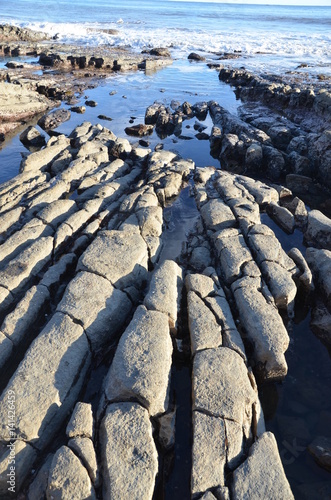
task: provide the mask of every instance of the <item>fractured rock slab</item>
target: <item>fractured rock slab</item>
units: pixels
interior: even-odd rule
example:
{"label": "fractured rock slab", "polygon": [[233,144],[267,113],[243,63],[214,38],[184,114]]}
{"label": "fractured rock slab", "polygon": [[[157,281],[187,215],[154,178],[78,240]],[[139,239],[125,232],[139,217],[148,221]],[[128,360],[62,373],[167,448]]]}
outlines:
{"label": "fractured rock slab", "polygon": [[115,355],[105,383],[105,394],[108,401],[123,401],[133,398],[138,399],[148,410],[151,415],[157,415],[165,412],[168,405],[170,373],[172,357],[172,344],[169,330],[168,319],[166,315],[157,311],[149,311],[143,306],[139,306],[136,311],[131,322],[120,339]]}
{"label": "fractured rock slab", "polygon": [[316,282],[317,282],[325,298],[325,300],[329,310],[331,311],[331,251],[327,250],[320,250],[312,248],[308,248],[306,254],[306,260],[312,271]]}
{"label": "fractured rock slab", "polygon": [[77,402],[69,422],[66,429],[66,433],[69,438],[78,437],[87,437],[93,440],[93,416],[91,404],[81,402]]}
{"label": "fractured rock slab", "polygon": [[247,368],[242,358],[235,352],[230,349],[224,347],[220,347],[216,349],[209,349],[200,352],[195,355],[193,367],[193,410],[199,410],[217,417],[221,417],[235,421],[241,425],[250,427],[252,412],[252,405],[257,398],[257,394],[252,387],[248,375]]}
{"label": "fractured rock slab", "polygon": [[176,330],[177,328],[177,315],[180,307],[182,284],[182,269],[173,261],[168,260],[163,262],[159,268],[153,273],[148,293],[144,300],[144,304],[148,310],[154,310],[162,312],[168,316],[170,328]]}
{"label": "fractured rock slab", "polygon": [[233,227],[236,225],[236,220],[231,210],[225,203],[218,199],[212,199],[205,204],[201,209],[201,215],[205,224],[207,228],[214,231],[218,231],[222,229]]}
{"label": "fractured rock slab", "polygon": [[246,277],[239,280],[232,285],[232,289],[239,313],[240,320],[246,331],[249,340],[253,343],[254,349],[253,355],[257,364],[260,364],[265,377],[268,379],[276,379],[284,377],[287,372],[287,365],[284,354],[288,347],[289,343],[289,337],[282,320],[276,308],[268,301],[262,292],[260,279]]}
{"label": "fractured rock slab", "polygon": [[245,462],[234,471],[233,476],[233,483],[231,489],[234,500],[257,500],[263,498],[271,498],[279,500],[293,500],[294,497],[284,472],[278,451],[276,441],[272,432],[265,432],[250,449],[249,456]]}
{"label": "fractured rock slab", "polygon": [[187,298],[188,304],[189,326],[192,355],[196,354],[199,351],[209,348],[214,348],[222,345],[222,328],[217,322],[215,316],[205,303],[200,299],[196,293],[190,291]]}
{"label": "fractured rock slab", "polygon": [[96,500],[96,495],[87,471],[79,459],[70,448],[63,446],[54,454],[49,474],[47,493],[47,500],[68,500],[73,497],[73,493],[78,498],[83,498],[92,500]]}
{"label": "fractured rock slab", "polygon": [[143,239],[139,234],[122,231],[113,230],[111,231],[104,231],[98,235],[80,259],[77,270],[89,271],[101,275],[107,279],[117,288],[124,288],[132,284],[140,284],[147,278],[147,268],[148,256],[146,244]]}
{"label": "fractured rock slab", "polygon": [[72,317],[83,326],[87,336],[90,340],[93,351],[99,350],[114,339],[126,320],[130,312],[132,305],[126,294],[120,290],[115,289],[107,279],[93,273],[87,272],[79,272],[74,279],[70,282],[60,303],[58,306],[57,311],[65,313]]}
{"label": "fractured rock slab", "polygon": [[7,402],[9,391],[14,391],[16,398],[16,432],[18,437],[31,442],[41,450],[57,431],[60,424],[73,404],[82,386],[87,368],[90,362],[90,351],[86,337],[81,326],[75,323],[67,316],[57,312],[30,346],[23,360],[11,379],[0,400],[0,412],[1,418],[0,439],[5,440],[10,438],[6,424]]}
{"label": "fractured rock slab", "polygon": [[116,403],[108,406],[105,416],[101,424],[100,437],[102,461],[103,491],[104,498],[120,498],[124,500],[131,500],[133,493],[136,498],[152,499],[154,491],[155,479],[158,468],[158,459],[157,452],[152,435],[152,428],[147,411],[138,404],[134,403]]}
{"label": "fractured rock slab", "polygon": [[193,438],[192,461],[191,488],[192,497],[209,489],[225,485],[225,475],[224,468],[226,464],[226,434],[224,420],[210,415],[207,415],[198,411],[193,411]]}

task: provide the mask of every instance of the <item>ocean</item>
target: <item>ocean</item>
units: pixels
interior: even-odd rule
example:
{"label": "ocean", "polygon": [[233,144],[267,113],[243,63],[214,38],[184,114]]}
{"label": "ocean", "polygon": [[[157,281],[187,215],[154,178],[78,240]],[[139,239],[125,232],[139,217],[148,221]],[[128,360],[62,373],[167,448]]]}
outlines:
{"label": "ocean", "polygon": [[[308,65],[310,73],[331,74],[331,0],[329,7],[316,6],[242,5],[235,3],[201,2],[162,0],[156,2],[152,0],[128,0],[121,2],[109,0],[17,0],[13,3],[0,0],[0,21],[44,31],[53,36],[57,35],[59,41],[92,46],[102,44],[126,46],[138,51],[150,47],[160,46],[170,48],[173,56],[179,58],[186,57],[190,50],[209,53],[234,52],[242,56],[233,62],[234,66],[243,65],[248,69],[264,71],[281,72],[294,70],[302,64]],[[110,35],[106,30],[115,30]]]}

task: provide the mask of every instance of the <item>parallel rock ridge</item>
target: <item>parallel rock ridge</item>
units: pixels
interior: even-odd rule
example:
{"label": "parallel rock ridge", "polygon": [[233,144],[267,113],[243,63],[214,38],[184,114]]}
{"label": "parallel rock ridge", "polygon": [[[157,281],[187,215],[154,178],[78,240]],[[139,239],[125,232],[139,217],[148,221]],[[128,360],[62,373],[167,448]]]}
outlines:
{"label": "parallel rock ridge", "polygon": [[[152,498],[162,474],[163,455],[175,445],[176,406],[172,400],[173,358],[181,355],[180,346],[189,325],[193,392],[192,412],[193,436],[191,482],[191,498],[210,497],[265,498],[270,490],[274,498],[293,498],[281,464],[275,438],[266,430],[258,392],[259,380],[280,380],[287,375],[285,354],[290,340],[279,311],[291,317],[298,287],[307,293],[313,288],[310,264],[320,295],[318,325],[326,325],[330,314],[330,251],[322,246],[327,244],[327,221],[313,214],[309,223],[309,239],[315,247],[307,250],[307,262],[297,248],[286,255],[272,230],[261,222],[260,207],[282,205],[279,191],[263,183],[210,168],[196,170],[193,162],[168,151],[140,151],[102,126],[84,122],[69,135],[50,139],[45,148],[26,157],[20,174],[0,187],[0,317],[0,365],[2,369],[0,408],[0,495],[7,496],[8,444],[15,438],[17,474],[16,487],[30,498],[69,498],[73,491],[80,498]],[[195,177],[194,192],[200,219],[178,262],[161,258],[164,244],[163,207],[179,194],[187,179]],[[92,375],[101,363],[106,369],[98,387]],[[61,436],[57,449],[46,455],[56,436]],[[8,422],[8,404],[15,409],[15,416]],[[314,220],[321,230],[312,231]],[[187,319],[183,311],[187,303]],[[93,383],[88,383],[91,371]]]}

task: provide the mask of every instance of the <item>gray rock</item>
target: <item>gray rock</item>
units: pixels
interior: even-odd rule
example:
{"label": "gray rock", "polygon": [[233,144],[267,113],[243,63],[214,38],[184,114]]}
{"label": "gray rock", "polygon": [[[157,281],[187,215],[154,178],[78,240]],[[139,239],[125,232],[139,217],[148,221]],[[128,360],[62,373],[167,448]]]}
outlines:
{"label": "gray rock", "polygon": [[55,142],[43,149],[34,153],[30,154],[26,159],[22,161],[21,166],[21,172],[33,172],[40,170],[45,169],[50,166],[53,161],[70,145],[70,140],[63,136],[59,136]]}
{"label": "gray rock", "polygon": [[45,136],[41,134],[40,133],[35,127],[31,126],[28,126],[20,135],[20,141],[25,145],[29,147],[35,147],[39,148],[43,147],[46,143],[45,138]]}
{"label": "gray rock", "polygon": [[[0,232],[5,235],[4,236],[6,239],[12,231],[15,226],[15,224],[17,224],[24,209],[23,207],[17,207],[7,212],[0,217]],[[0,242],[2,241],[1,239]]]}
{"label": "gray rock", "polygon": [[243,235],[236,229],[229,229],[219,233],[219,234],[215,236],[214,242],[217,253],[225,280],[226,284],[230,284],[245,274],[245,268],[247,264],[253,261],[251,253],[247,246]]}
{"label": "gray rock", "polygon": [[105,383],[105,393],[108,401],[125,400],[132,398],[138,399],[148,410],[150,415],[154,416],[166,412],[168,404],[170,373],[172,358],[172,344],[169,330],[168,319],[166,315],[157,311],[147,311],[144,306],[139,306],[136,311],[131,322],[120,339],[115,355]]}
{"label": "gray rock", "polygon": [[319,302],[315,306],[312,311],[312,319],[310,324],[311,328],[316,335],[327,345],[331,345],[331,314],[323,303]]}
{"label": "gray rock", "polygon": [[163,448],[167,450],[172,448],[175,444],[176,417],[176,409],[172,411],[163,415],[158,418],[159,425],[160,425],[158,438]]}
{"label": "gray rock", "polygon": [[311,269],[313,273],[315,282],[318,284],[325,298],[328,307],[331,311],[331,251],[327,250],[320,250],[312,248],[308,248],[306,252],[306,258],[307,262]]}
{"label": "gray rock", "polygon": [[2,368],[6,362],[7,362],[11,355],[13,351],[14,345],[13,347],[13,342],[0,331],[0,367]]}
{"label": "gray rock", "polygon": [[49,236],[40,238],[33,243],[16,257],[8,263],[8,265],[4,269],[0,271],[0,282],[1,286],[5,287],[15,294],[23,290],[32,278],[35,277],[50,260],[52,255],[53,247],[53,238]]}
{"label": "gray rock", "polygon": [[224,468],[226,464],[227,447],[226,444],[226,434],[224,420],[210,415],[206,415],[198,411],[193,411],[193,438],[192,461],[191,486],[191,494],[194,496],[207,490],[221,486],[224,486],[225,480],[225,475]]}
{"label": "gray rock", "polygon": [[58,126],[64,122],[69,120],[71,115],[70,111],[65,109],[58,109],[46,115],[45,115],[38,120],[38,124],[42,129],[47,130],[53,129],[58,127]]}
{"label": "gray rock", "polygon": [[294,261],[297,266],[299,270],[299,282],[306,290],[310,291],[314,291],[314,286],[313,282],[312,273],[305,259],[300,251],[296,248],[292,248],[288,253],[288,256]]}
{"label": "gray rock", "polygon": [[230,307],[225,297],[217,295],[214,297],[207,297],[206,302],[211,310],[212,310],[219,323],[222,327],[223,346],[227,347],[234,350],[243,357],[244,360],[246,360],[246,355],[244,345],[240,335],[238,331],[234,320],[232,314]]}
{"label": "gray rock", "polygon": [[43,236],[44,237],[51,236],[53,233],[52,229],[39,220],[34,218],[11,236],[0,246],[0,256],[1,266],[4,267],[5,263],[14,258],[21,252],[39,238]]}
{"label": "gray rock", "polygon": [[31,484],[28,491],[27,496],[27,500],[35,500],[36,498],[44,500],[46,497],[46,492],[48,484],[49,473],[54,454],[48,455]]}
{"label": "gray rock", "polygon": [[210,295],[213,295],[220,292],[213,279],[207,276],[200,274],[188,274],[185,279],[185,285],[188,292],[192,291],[197,293],[201,298],[205,298]]}
{"label": "gray rock", "polygon": [[66,429],[66,433],[69,438],[78,437],[86,437],[92,439],[94,434],[93,416],[91,404],[81,402],[77,402],[69,422]]}
{"label": "gray rock", "polygon": [[263,498],[271,498],[279,500],[293,500],[294,498],[284,472],[278,451],[276,441],[272,433],[266,431],[259,439],[256,443],[254,443],[250,450],[249,456],[244,463],[235,470],[233,474],[233,483],[231,489],[234,500],[257,500]]}
{"label": "gray rock", "polygon": [[279,179],[284,172],[285,166],[285,161],[283,156],[281,152],[274,148],[269,146],[263,146],[263,158],[266,165],[266,170],[268,175],[271,179],[275,181]]}
{"label": "gray rock", "polygon": [[[31,445],[20,439],[14,439],[16,436],[14,431],[14,436],[6,442],[0,442],[0,494],[2,498],[8,498],[13,497],[12,493],[14,493],[14,498],[16,497],[24,482],[24,481],[31,472],[31,467],[37,457],[37,452]],[[9,475],[11,471],[9,461],[13,460],[13,455],[15,459],[15,479],[12,484],[8,483],[11,480]],[[14,487],[14,491],[9,492],[9,487]],[[7,403],[7,420],[8,418],[8,401]]]}
{"label": "gray rock", "polygon": [[92,500],[96,499],[96,495],[87,471],[77,456],[66,446],[62,446],[54,455],[51,466],[49,475],[47,493],[47,500],[68,500],[73,498],[73,494],[78,498],[88,499]]}
{"label": "gray rock", "polygon": [[98,351],[112,342],[122,327],[128,316],[131,310],[132,305],[126,294],[120,290],[115,289],[107,279],[93,273],[87,272],[79,272],[76,276],[69,284],[60,303],[57,308],[57,311],[65,313],[80,323],[83,327],[90,342],[94,352]]}
{"label": "gray rock", "polygon": [[287,372],[287,366],[284,354],[288,347],[289,343],[289,338],[282,320],[276,309],[266,298],[261,290],[261,282],[259,279],[246,277],[233,284],[232,288],[239,313],[241,323],[245,329],[247,335],[254,347],[254,357],[256,362],[263,371],[266,379],[276,379],[284,377]]}
{"label": "gray rock", "polygon": [[144,304],[148,310],[160,311],[168,316],[170,329],[177,330],[177,314],[180,308],[181,295],[183,283],[182,282],[182,269],[173,261],[168,260],[163,262],[159,268],[153,273],[148,293],[144,300]]}
{"label": "gray rock", "polygon": [[81,389],[91,359],[87,339],[81,326],[75,323],[67,316],[57,312],[30,346],[23,360],[11,379],[0,400],[0,413],[1,419],[0,436],[2,440],[10,439],[6,423],[7,407],[7,400],[9,391],[14,391],[16,399],[16,432],[18,437],[33,443],[34,447],[42,449],[53,437],[74,403]]}
{"label": "gray rock", "polygon": [[204,302],[195,292],[190,291],[188,294],[188,310],[189,328],[190,334],[192,355],[195,355],[199,351],[209,348],[214,348],[222,345],[222,327],[218,324],[214,315]]}
{"label": "gray rock", "polygon": [[265,261],[261,263],[261,270],[264,278],[268,286],[278,308],[287,310],[290,315],[293,313],[294,301],[297,291],[296,285],[289,272],[276,262]]}
{"label": "gray rock", "polygon": [[317,437],[308,447],[309,452],[312,454],[316,462],[322,467],[331,472],[331,439],[324,437]]}
{"label": "gray rock", "polygon": [[290,202],[285,202],[283,199],[283,205],[287,208],[293,213],[296,227],[298,227],[302,229],[305,229],[307,225],[308,219],[308,213],[305,205],[304,202],[297,197],[294,197],[292,201]]}
{"label": "gray rock", "polygon": [[317,210],[313,210],[308,213],[308,223],[306,231],[304,234],[304,237],[307,244],[311,246],[315,246],[318,248],[324,248],[331,251],[331,220],[327,217]]}
{"label": "gray rock", "polygon": [[289,233],[293,233],[295,224],[294,216],[287,208],[279,206],[276,202],[272,202],[268,205],[267,210],[271,216],[283,229]]}
{"label": "gray rock", "polygon": [[190,257],[190,265],[195,269],[200,272],[211,265],[211,254],[209,249],[205,247],[197,247],[195,248],[194,248],[192,253]]}
{"label": "gray rock", "polygon": [[213,199],[208,202],[202,207],[200,212],[207,229],[210,229],[214,231],[218,231],[226,228],[230,228],[235,226],[236,222],[235,218],[231,210],[225,203],[218,199]]}
{"label": "gray rock", "polygon": [[199,54],[193,52],[189,54],[188,57],[189,60],[201,61],[205,61],[205,57],[204,57]]}
{"label": "gray rock", "polygon": [[194,359],[193,370],[193,410],[199,410],[213,416],[233,420],[243,427],[250,428],[252,415],[252,404],[257,398],[257,393],[253,390],[244,361],[238,354],[230,349],[224,347],[220,347],[216,349],[209,349],[197,353]]}
{"label": "gray rock", "polygon": [[49,290],[44,286],[38,285],[30,288],[19,303],[18,303],[13,311],[7,315],[1,327],[2,332],[12,341],[15,346],[19,345],[23,340],[27,340],[29,337],[29,332],[35,323],[43,308],[46,302],[50,299],[50,295]]}
{"label": "gray rock", "polygon": [[117,288],[124,288],[133,284],[140,285],[147,277],[148,257],[146,244],[141,236],[124,231],[104,231],[99,234],[82,256],[78,264],[77,269],[96,273],[106,278]]}
{"label": "gray rock", "polygon": [[230,496],[229,489],[225,486],[221,486],[216,489],[215,494],[217,500],[230,500]]}
{"label": "gray rock", "polygon": [[0,82],[0,94],[7,97],[2,100],[0,107],[0,118],[1,122],[10,122],[18,126],[22,120],[26,120],[39,113],[44,112],[48,109],[51,109],[54,105],[50,100],[33,90],[29,90],[24,86],[14,84],[10,84],[6,82]]}
{"label": "gray rock", "polygon": [[8,309],[10,305],[14,302],[14,297],[12,293],[6,288],[0,285],[0,310],[1,314],[5,313]]}
{"label": "gray rock", "polygon": [[86,437],[76,437],[69,440],[68,446],[79,458],[82,462],[87,471],[92,482],[95,487],[98,487],[99,483],[99,474],[97,461],[95,452],[92,440]]}
{"label": "gray rock", "polygon": [[134,403],[119,403],[109,405],[104,418],[101,423],[100,434],[101,453],[102,459],[103,491],[104,498],[120,498],[124,500],[131,500],[134,493],[135,498],[152,499],[155,485],[155,479],[158,469],[158,459],[157,452],[152,435],[152,428],[147,411],[138,404]]}
{"label": "gray rock", "polygon": [[76,255],[73,253],[69,253],[64,255],[53,265],[48,268],[40,282],[40,284],[45,286],[51,290],[61,279],[67,272],[69,268],[74,262],[76,259]]}
{"label": "gray rock", "polygon": [[74,213],[77,209],[76,203],[72,200],[66,199],[56,200],[49,204],[39,212],[37,213],[37,217],[42,220],[45,224],[49,224],[55,229],[68,217]]}
{"label": "gray rock", "polygon": [[245,156],[245,163],[248,169],[251,170],[255,171],[261,168],[262,167],[263,153],[261,145],[254,143],[256,144],[252,144],[247,148]]}

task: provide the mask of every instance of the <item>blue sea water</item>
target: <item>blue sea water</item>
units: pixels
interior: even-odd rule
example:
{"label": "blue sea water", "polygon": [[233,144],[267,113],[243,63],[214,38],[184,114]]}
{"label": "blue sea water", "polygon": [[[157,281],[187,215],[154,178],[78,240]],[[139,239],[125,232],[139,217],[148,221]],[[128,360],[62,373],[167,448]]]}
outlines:
{"label": "blue sea water", "polygon": [[[160,46],[169,47],[175,57],[187,56],[188,51],[200,51],[210,53],[241,51],[247,67],[254,69],[286,70],[293,69],[301,63],[305,63],[314,68],[331,67],[331,7],[313,6],[245,5],[229,3],[165,0],[158,1],[148,0],[128,0],[121,2],[114,0],[17,0],[11,2],[0,0],[0,22],[7,22],[45,31],[51,35],[58,35],[60,41],[88,45],[107,44],[111,46],[118,45],[130,47],[139,51],[145,47]],[[109,34],[105,30],[116,30],[116,34]]]}

